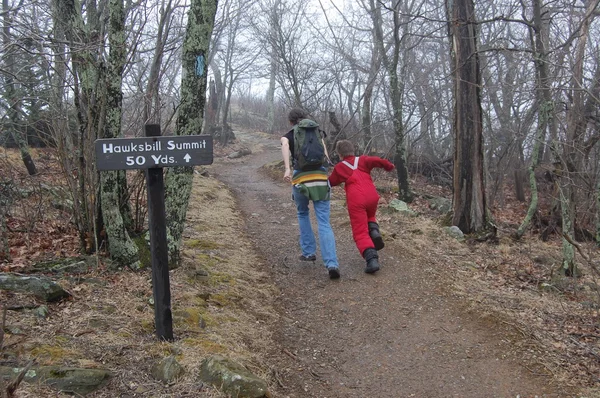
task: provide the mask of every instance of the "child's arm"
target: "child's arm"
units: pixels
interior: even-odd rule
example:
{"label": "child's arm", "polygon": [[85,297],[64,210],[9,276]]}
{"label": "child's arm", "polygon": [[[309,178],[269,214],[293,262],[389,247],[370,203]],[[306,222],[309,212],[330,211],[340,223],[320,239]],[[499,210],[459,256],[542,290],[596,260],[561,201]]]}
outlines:
{"label": "child's arm", "polygon": [[369,171],[374,168],[377,167],[385,169],[387,171],[392,171],[394,168],[394,164],[387,160],[376,156],[364,156],[365,162],[365,164]]}
{"label": "child's arm", "polygon": [[333,187],[334,186],[336,186],[344,182],[341,175],[338,172],[338,168],[336,164],[330,176],[328,177],[330,185]]}

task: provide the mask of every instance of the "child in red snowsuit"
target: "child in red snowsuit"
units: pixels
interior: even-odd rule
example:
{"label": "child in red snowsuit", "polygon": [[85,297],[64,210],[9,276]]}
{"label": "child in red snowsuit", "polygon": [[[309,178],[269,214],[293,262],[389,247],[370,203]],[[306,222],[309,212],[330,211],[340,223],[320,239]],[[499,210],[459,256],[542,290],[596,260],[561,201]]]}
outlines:
{"label": "child in red snowsuit", "polygon": [[379,199],[379,195],[373,182],[370,173],[373,168],[378,167],[390,171],[394,169],[394,165],[389,161],[376,156],[364,156],[354,157],[354,146],[350,141],[342,140],[336,144],[336,150],[342,160],[334,168],[329,178],[330,185],[335,186],[345,182],[346,201],[352,229],[353,237],[359,251],[368,263],[364,271],[371,274],[379,270],[378,256],[377,251],[382,249],[384,245],[375,216]]}

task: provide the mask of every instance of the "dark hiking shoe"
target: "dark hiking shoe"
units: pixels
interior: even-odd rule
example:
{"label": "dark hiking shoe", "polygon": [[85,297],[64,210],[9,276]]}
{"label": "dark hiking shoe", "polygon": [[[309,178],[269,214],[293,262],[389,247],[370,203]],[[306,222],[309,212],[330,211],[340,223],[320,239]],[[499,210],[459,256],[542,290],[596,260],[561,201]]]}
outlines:
{"label": "dark hiking shoe", "polygon": [[378,254],[376,250],[377,249],[370,248],[365,250],[363,254],[367,264],[366,263],[365,273],[372,274],[376,272],[380,269],[380,266],[378,262]]}
{"label": "dark hiking shoe", "polygon": [[305,255],[300,255],[299,258],[302,261],[310,261],[315,262],[316,260],[316,255],[312,254],[314,255],[303,256]]}
{"label": "dark hiking shoe", "polygon": [[380,269],[380,266],[378,262],[378,259],[372,259],[367,262],[367,266],[365,268],[365,273],[372,274],[376,272]]}
{"label": "dark hiking shoe", "polygon": [[374,246],[376,250],[380,250],[384,248],[384,244],[383,239],[380,232],[378,224],[374,222],[370,222],[368,223],[369,229],[369,234],[373,242]]}
{"label": "dark hiking shoe", "polygon": [[340,278],[340,274],[339,269],[340,268],[334,267],[328,269],[328,272],[330,279],[338,279]]}

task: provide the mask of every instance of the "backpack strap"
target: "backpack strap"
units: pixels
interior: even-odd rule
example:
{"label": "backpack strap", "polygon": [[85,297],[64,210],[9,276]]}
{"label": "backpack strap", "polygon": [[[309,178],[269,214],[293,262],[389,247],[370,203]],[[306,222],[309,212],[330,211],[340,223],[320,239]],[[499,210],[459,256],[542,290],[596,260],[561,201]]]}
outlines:
{"label": "backpack strap", "polygon": [[354,163],[353,165],[348,162],[344,160],[341,162],[343,163],[350,168],[350,169],[355,170],[358,168],[359,156],[355,157]]}
{"label": "backpack strap", "polygon": [[324,149],[325,160],[326,160],[328,165],[332,165],[333,164],[329,156],[327,151],[327,147],[325,143],[325,140],[326,134],[324,130],[318,129],[320,139],[321,139]]}

